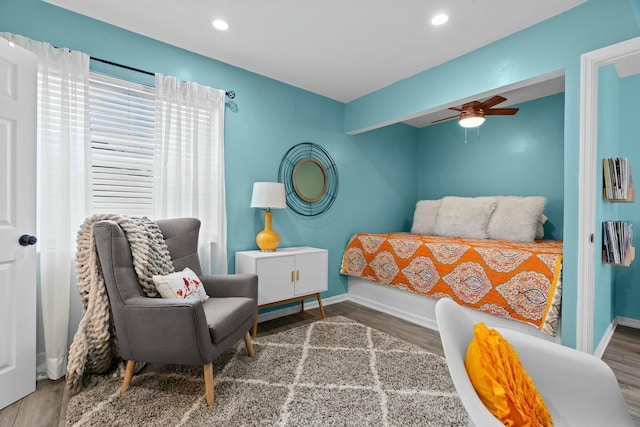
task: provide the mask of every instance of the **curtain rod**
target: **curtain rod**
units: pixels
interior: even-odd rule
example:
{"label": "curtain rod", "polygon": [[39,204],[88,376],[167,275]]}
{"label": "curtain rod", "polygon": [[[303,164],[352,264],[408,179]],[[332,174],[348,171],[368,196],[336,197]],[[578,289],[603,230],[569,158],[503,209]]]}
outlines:
{"label": "curtain rod", "polygon": [[[107,60],[91,56],[90,58],[93,60],[110,65],[116,66],[122,68],[136,72],[152,76],[155,76],[155,73],[132,67]],[[234,91],[225,91],[225,95],[230,99],[234,99],[236,95]]]}

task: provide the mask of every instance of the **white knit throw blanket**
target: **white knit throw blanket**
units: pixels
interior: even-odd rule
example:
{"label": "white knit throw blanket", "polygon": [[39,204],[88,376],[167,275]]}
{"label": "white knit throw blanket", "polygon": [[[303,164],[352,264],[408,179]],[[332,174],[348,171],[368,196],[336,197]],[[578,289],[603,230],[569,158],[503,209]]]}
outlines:
{"label": "white knit throw blanket", "polygon": [[75,393],[82,388],[82,379],[85,374],[106,373],[112,365],[113,359],[118,357],[117,344],[111,316],[108,296],[94,241],[93,227],[96,222],[103,220],[114,220],[124,231],[131,247],[134,267],[144,293],[150,297],[158,297],[152,275],[164,275],[174,272],[173,266],[166,243],[158,225],[144,217],[132,217],[110,214],[102,214],[87,218],[78,232],[77,239],[76,269],[78,277],[78,286],[84,308],[84,314],[70,348],[66,379],[67,387]]}

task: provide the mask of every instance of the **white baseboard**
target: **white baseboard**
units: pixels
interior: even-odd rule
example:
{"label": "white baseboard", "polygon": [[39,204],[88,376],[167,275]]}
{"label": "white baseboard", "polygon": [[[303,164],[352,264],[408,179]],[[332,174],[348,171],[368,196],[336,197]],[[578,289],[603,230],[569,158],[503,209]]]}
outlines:
{"label": "white baseboard", "polygon": [[618,317],[613,319],[613,320],[607,328],[603,336],[593,354],[597,357],[601,359],[615,331],[616,327],[618,323]]}
{"label": "white baseboard", "polygon": [[636,329],[640,329],[640,320],[618,316],[616,316],[608,327],[593,354],[597,357],[601,359],[615,332],[617,325],[627,326]]}
{"label": "white baseboard", "polygon": [[354,283],[350,280],[349,285],[349,300],[361,305],[371,308],[421,326],[438,331],[438,325],[435,319],[435,302],[428,301],[424,298],[421,300],[416,299],[414,295],[389,286],[385,288],[370,287],[368,284]]}
{"label": "white baseboard", "polygon": [[617,324],[620,325],[630,327],[636,329],[640,329],[640,320],[636,319],[629,318],[617,316],[615,320],[616,320]]}
{"label": "white baseboard", "polygon": [[[300,312],[300,304],[296,302],[296,305],[259,314],[258,321],[259,323],[277,318],[282,317]],[[323,306],[334,304],[348,300],[348,295],[347,293],[327,298],[322,298]],[[310,309],[318,308],[319,306],[317,299],[312,295],[313,301],[305,302],[305,310]]]}

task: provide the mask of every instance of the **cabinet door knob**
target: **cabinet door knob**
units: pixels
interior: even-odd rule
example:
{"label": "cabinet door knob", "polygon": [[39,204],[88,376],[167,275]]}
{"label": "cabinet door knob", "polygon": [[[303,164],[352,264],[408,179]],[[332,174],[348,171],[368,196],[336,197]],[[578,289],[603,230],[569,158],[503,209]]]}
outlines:
{"label": "cabinet door knob", "polygon": [[291,282],[294,282],[295,281],[294,276],[294,271],[291,271]]}
{"label": "cabinet door knob", "polygon": [[300,279],[300,275],[299,270],[296,270],[296,280],[299,281]]}

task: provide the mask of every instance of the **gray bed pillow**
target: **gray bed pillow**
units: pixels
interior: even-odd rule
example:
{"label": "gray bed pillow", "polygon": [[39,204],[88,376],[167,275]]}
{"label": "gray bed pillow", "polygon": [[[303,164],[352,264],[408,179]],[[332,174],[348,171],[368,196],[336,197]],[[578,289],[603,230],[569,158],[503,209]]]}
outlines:
{"label": "gray bed pillow", "polygon": [[488,233],[487,229],[489,221],[496,206],[496,197],[461,197],[449,196],[442,199],[434,229],[434,234],[441,236],[480,239],[484,239],[488,238]]}
{"label": "gray bed pillow", "polygon": [[489,239],[504,240],[516,242],[532,242],[535,240],[537,227],[544,209],[545,201],[545,197],[535,196],[528,197],[508,196],[497,196],[497,205],[489,223],[488,230]]}
{"label": "gray bed pillow", "polygon": [[416,203],[416,207],[414,212],[413,223],[411,230],[412,234],[431,235],[434,233],[434,228],[439,209],[441,202],[440,198],[437,200],[421,200]]}

